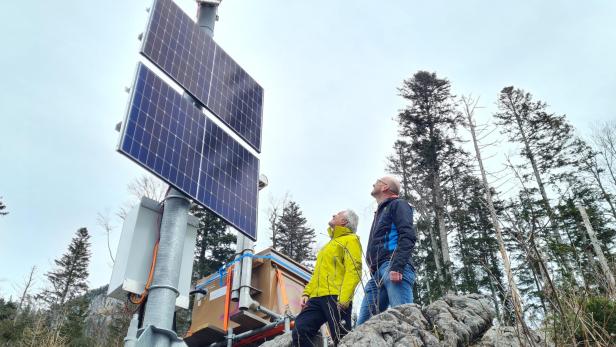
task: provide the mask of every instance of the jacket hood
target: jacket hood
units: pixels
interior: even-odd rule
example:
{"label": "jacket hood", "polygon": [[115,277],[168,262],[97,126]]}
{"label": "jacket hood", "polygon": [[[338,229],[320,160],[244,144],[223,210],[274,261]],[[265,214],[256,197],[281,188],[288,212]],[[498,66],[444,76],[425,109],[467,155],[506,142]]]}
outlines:
{"label": "jacket hood", "polygon": [[353,234],[353,231],[346,227],[342,226],[336,226],[333,228],[329,227],[328,230],[328,234],[332,239],[335,238],[346,235],[351,234]]}

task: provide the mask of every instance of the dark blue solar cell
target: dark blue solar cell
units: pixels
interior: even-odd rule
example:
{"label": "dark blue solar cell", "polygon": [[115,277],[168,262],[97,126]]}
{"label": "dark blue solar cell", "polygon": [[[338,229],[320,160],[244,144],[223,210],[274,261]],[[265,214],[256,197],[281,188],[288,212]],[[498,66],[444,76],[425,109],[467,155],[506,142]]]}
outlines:
{"label": "dark blue solar cell", "polygon": [[198,100],[260,153],[263,95],[263,88],[249,75],[188,16],[171,0],[155,0],[141,52]]}
{"label": "dark blue solar cell", "polygon": [[141,63],[138,68],[137,77],[121,136],[121,142],[118,150],[192,198],[198,203],[209,209],[252,239],[256,237],[257,192],[258,178],[258,159],[209,119],[198,109],[167,85]]}

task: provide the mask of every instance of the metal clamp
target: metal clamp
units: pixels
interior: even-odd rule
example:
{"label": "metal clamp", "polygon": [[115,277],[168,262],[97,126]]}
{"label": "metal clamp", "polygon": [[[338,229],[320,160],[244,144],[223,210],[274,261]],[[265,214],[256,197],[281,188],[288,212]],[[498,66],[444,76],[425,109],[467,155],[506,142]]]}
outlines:
{"label": "metal clamp", "polygon": [[155,345],[156,338],[155,335],[164,335],[169,339],[171,347],[186,347],[185,342],[181,338],[177,336],[176,332],[168,329],[158,328],[152,325],[149,325],[144,328],[138,330],[138,338],[134,345],[136,347],[149,347]]}
{"label": "metal clamp", "polygon": [[176,297],[179,297],[180,293],[178,289],[176,287],[169,285],[151,285],[149,289],[150,293],[153,289],[168,289],[173,291],[176,295]]}
{"label": "metal clamp", "polygon": [[184,200],[190,203],[191,201],[186,195],[180,192],[175,189],[171,189],[167,196],[163,199],[165,201],[169,199],[175,198]]}

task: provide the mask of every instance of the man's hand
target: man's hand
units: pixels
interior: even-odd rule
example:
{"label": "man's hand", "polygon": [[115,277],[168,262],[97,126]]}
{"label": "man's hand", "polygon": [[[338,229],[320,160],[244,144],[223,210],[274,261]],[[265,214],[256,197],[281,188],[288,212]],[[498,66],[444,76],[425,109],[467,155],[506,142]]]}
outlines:
{"label": "man's hand", "polygon": [[303,310],[307,304],[307,303],[309,299],[310,298],[306,295],[303,295],[301,301],[301,309]]}
{"label": "man's hand", "polygon": [[402,281],[403,275],[399,272],[394,271],[390,271],[389,274],[390,281],[395,283],[400,282]]}
{"label": "man's hand", "polygon": [[337,302],[337,305],[340,311],[345,310],[349,307],[350,303],[350,302],[345,303]]}

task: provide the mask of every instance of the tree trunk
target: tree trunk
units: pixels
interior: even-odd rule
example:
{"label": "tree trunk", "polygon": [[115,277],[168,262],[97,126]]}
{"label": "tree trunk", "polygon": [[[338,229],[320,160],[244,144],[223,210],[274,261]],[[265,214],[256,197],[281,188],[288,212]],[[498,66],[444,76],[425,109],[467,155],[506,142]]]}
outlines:
{"label": "tree trunk", "polygon": [[591,173],[595,179],[596,182],[601,191],[604,198],[610,207],[610,210],[615,220],[616,220],[616,210],[611,199],[604,186],[600,176],[596,161],[590,158],[586,163],[587,168]]}
{"label": "tree trunk", "polygon": [[417,211],[422,217],[425,221],[427,218],[426,224],[428,227],[428,235],[433,252],[433,257],[437,273],[438,278],[441,285],[441,290],[445,291],[443,287],[445,281],[443,275],[443,266],[441,262],[440,249],[433,226],[434,224],[429,216],[430,216],[430,210],[424,202],[420,201],[415,201],[412,203],[416,206]]}
{"label": "tree trunk", "polygon": [[[535,266],[531,266],[531,270],[533,278],[534,283],[538,293],[542,292],[542,287],[539,279],[537,276],[537,272]],[[543,310],[544,315],[548,315],[547,307],[544,299],[542,295],[539,295],[539,296]],[[524,251],[527,255],[529,254],[527,250]],[[528,260],[528,255],[527,258]]]}
{"label": "tree trunk", "polygon": [[[581,233],[582,244],[584,251],[585,260],[587,265],[585,270],[586,270],[584,274],[586,278],[586,282],[587,284],[596,272],[596,270],[594,267],[594,255],[593,251],[588,245],[592,246],[586,232]],[[584,230],[583,222],[581,223],[576,221],[577,227],[578,225],[578,230]],[[589,292],[591,290],[587,289]]]}
{"label": "tree trunk", "polygon": [[440,249],[442,257],[445,277],[445,283],[444,283],[446,291],[449,292],[452,288],[453,277],[451,271],[451,265],[448,242],[447,230],[444,217],[444,206],[440,184],[440,178],[438,173],[434,173],[432,191],[435,216],[439,233],[440,245]]}
{"label": "tree trunk", "polygon": [[492,281],[489,282],[491,294],[494,305],[497,318],[497,319],[502,325],[504,320],[501,314],[500,309],[498,302],[498,297],[497,299],[496,291],[494,285]]}
{"label": "tree trunk", "polygon": [[[544,266],[542,266],[544,257],[538,249],[535,244],[534,238],[534,234],[536,229],[536,215],[532,206],[530,206],[531,212],[531,229],[530,233],[531,237],[529,239],[530,243],[530,248],[525,248],[527,256],[532,257],[538,263],[539,273],[542,279],[542,287],[544,288],[548,286],[546,290],[550,290],[549,283],[551,283],[551,279]],[[530,200],[530,194],[524,184],[520,176],[517,171],[508,159],[507,159],[512,168],[516,177],[520,182],[522,186],[524,192]],[[514,221],[510,216],[510,220],[513,224],[513,227],[516,229],[520,236],[524,234],[521,227],[518,226],[517,217]],[[526,241],[520,240],[521,243]]]}
{"label": "tree trunk", "polygon": [[597,259],[603,272],[606,278],[608,286],[608,292],[611,298],[616,298],[616,283],[613,275],[609,267],[600,245],[597,239],[585,209],[582,205],[578,205],[577,207],[579,211],[582,216],[586,229],[597,257]]}
{"label": "tree trunk", "polygon": [[[476,135],[473,117],[474,109],[478,101],[474,103],[471,110],[470,102],[464,99],[465,108],[465,112],[467,116],[477,159],[481,174],[487,201],[488,207],[494,228],[497,241],[507,277],[508,283],[511,290],[511,295],[515,313],[519,324],[523,327],[524,331],[527,332],[528,328],[525,323],[523,317],[523,313],[521,299],[511,268],[510,260],[502,236],[502,232],[494,206],[491,193],[482,159],[481,154]],[[532,346],[531,339],[528,339]]]}
{"label": "tree trunk", "polygon": [[[522,117],[517,111],[511,99],[509,98],[511,109],[514,115],[518,129],[522,138],[527,157],[529,160],[541,195],[544,207],[547,213],[551,228],[551,233],[555,240],[559,244],[565,244],[559,232],[554,212],[550,205],[543,181],[539,172],[534,153],[531,148],[528,138],[522,123]],[[568,275],[572,274],[571,268],[566,258],[559,254],[555,254],[561,261],[565,269],[565,274]]]}
{"label": "tree trunk", "polygon": [[[474,272],[472,269],[472,265],[469,261],[468,251],[465,246],[466,238],[465,232],[462,232],[463,225],[458,221],[454,222],[454,220],[450,215],[449,211],[445,210],[450,221],[458,228],[457,233],[460,251],[460,255],[463,266],[462,270],[466,278],[471,280],[473,285],[472,292],[478,291],[478,287]],[[451,179],[451,183],[452,195],[454,199],[447,201],[460,210],[468,211],[467,207],[464,203],[464,198],[461,202],[458,198],[460,196],[457,187],[455,179]],[[450,165],[450,171],[451,177],[455,177],[455,173],[452,167]]]}
{"label": "tree trunk", "polygon": [[546,209],[552,228],[552,234],[558,243],[563,244],[562,238],[558,231],[553,211],[549,202],[543,181],[540,175],[534,154],[531,148],[525,131],[522,124],[522,120],[520,115],[515,108],[513,101],[509,98],[511,108],[515,117],[519,132],[520,132],[527,155],[532,167],[535,178],[543,201],[544,207]]}
{"label": "tree trunk", "polygon": [[451,264],[447,236],[447,231],[444,219],[444,204],[440,184],[439,160],[434,141],[435,136],[433,123],[429,127],[429,137],[431,140],[431,150],[434,156],[432,159],[432,175],[431,180],[432,186],[431,188],[433,208],[438,229],[440,242],[440,248],[443,262],[445,279],[444,287],[447,292],[450,292],[452,287],[453,277],[451,273]]}
{"label": "tree trunk", "polygon": [[441,284],[443,291],[445,291],[444,284],[445,286],[445,279],[443,276],[444,272],[443,271],[443,266],[441,262],[441,257],[439,245],[436,236],[432,223],[430,223],[429,231],[430,240],[433,251],[433,256],[439,280]]}
{"label": "tree trunk", "polygon": [[16,323],[18,318],[21,311],[23,307],[23,305],[28,295],[28,292],[33,283],[34,274],[36,270],[36,266],[33,266],[29,274],[27,281],[25,282],[23,291],[21,296],[19,302],[13,322],[13,327]]}

